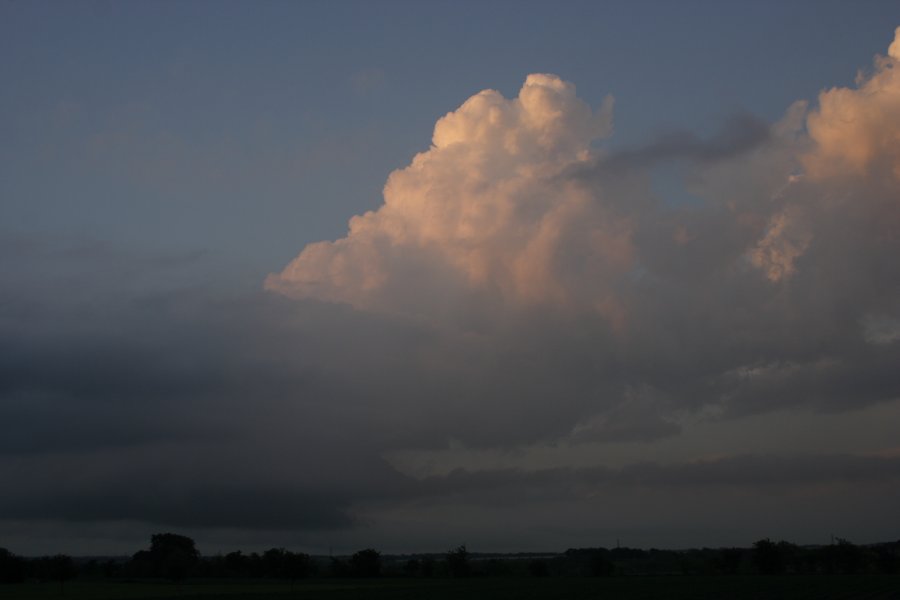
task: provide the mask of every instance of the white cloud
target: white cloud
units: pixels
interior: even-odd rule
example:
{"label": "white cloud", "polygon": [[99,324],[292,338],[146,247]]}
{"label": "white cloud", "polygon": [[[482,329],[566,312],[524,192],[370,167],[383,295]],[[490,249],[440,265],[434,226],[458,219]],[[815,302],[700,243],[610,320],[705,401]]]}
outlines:
{"label": "white cloud", "polygon": [[609,284],[633,267],[634,259],[630,220],[588,189],[562,177],[565,170],[594,158],[591,143],[611,132],[611,97],[596,112],[575,96],[574,86],[552,75],[529,75],[517,98],[509,100],[492,90],[482,91],[436,122],[431,149],[417,155],[409,166],[391,174],[384,189],[385,204],[379,209],[351,219],[348,236],[336,241],[311,244],[281,273],[268,278],[266,287],[293,296],[344,302],[360,308],[436,315],[468,302],[499,303],[505,306],[587,306],[615,319],[620,311]]}
{"label": "white cloud", "polygon": [[803,159],[811,176],[821,180],[829,180],[841,177],[893,178],[895,183],[900,181],[900,81],[900,27],[886,57],[876,57],[873,74],[860,77],[859,89],[833,88],[820,93],[818,109],[810,114],[807,123],[809,134],[815,145],[813,151]]}

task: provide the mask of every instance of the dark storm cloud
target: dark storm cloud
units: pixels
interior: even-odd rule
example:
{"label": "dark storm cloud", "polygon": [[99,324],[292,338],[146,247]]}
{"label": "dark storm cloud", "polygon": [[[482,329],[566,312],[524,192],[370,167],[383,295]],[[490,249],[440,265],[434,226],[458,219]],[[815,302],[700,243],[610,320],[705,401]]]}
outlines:
{"label": "dark storm cloud", "polygon": [[595,489],[610,490],[617,488],[640,488],[661,493],[667,488],[702,489],[711,486],[749,489],[795,487],[840,483],[865,484],[900,481],[900,458],[893,456],[824,455],[784,455],[776,456],[754,455],[737,456],[685,463],[663,464],[649,462],[639,463],[620,468],[597,467],[583,468],[555,468],[530,471],[507,469],[472,472],[460,469],[443,476],[430,477],[421,481],[421,494],[437,496],[463,494],[474,497],[499,491],[506,493],[539,494],[555,497],[569,497],[583,495]]}
{"label": "dark storm cloud", "polygon": [[[539,441],[568,440],[572,442],[652,441],[681,431],[673,416],[685,407],[721,404],[735,415],[805,404],[844,410],[891,397],[897,384],[891,346],[868,344],[863,338],[842,347],[796,337],[797,327],[778,313],[752,311],[760,296],[739,297],[731,308],[747,311],[754,319],[737,328],[730,312],[710,309],[728,303],[712,296],[708,306],[697,306],[690,292],[681,299],[672,281],[645,281],[646,291],[633,296],[635,309],[646,316],[623,339],[602,318],[554,313],[515,315],[480,332],[441,327],[419,320],[363,312],[336,304],[288,301],[268,294],[224,294],[208,286],[172,284],[176,267],[148,267],[137,290],[117,279],[96,278],[92,293],[66,294],[66,283],[31,285],[32,258],[7,263],[2,296],[18,296],[27,312],[5,304],[0,323],[0,475],[16,487],[0,503],[5,519],[86,522],[120,519],[174,527],[317,530],[365,526],[358,514],[366,508],[489,494],[499,503],[546,493],[557,499],[579,498],[592,486],[700,489],[710,485],[747,486],[858,480],[865,485],[895,477],[896,460],[828,455],[818,458],[743,457],[686,465],[639,464],[621,468],[465,472],[421,481],[400,474],[381,457],[393,449],[442,448],[452,439],[473,447],[507,448]],[[101,257],[84,255],[69,260],[88,273]]]}
{"label": "dark storm cloud", "polygon": [[206,486],[184,485],[172,489],[164,477],[156,481],[132,480],[127,487],[113,481],[108,489],[99,487],[80,493],[52,490],[46,495],[30,495],[19,499],[16,493],[0,502],[0,507],[6,520],[37,520],[52,519],[65,522],[88,522],[126,520],[145,522],[161,526],[189,528],[209,528],[220,527],[271,530],[323,530],[353,527],[358,523],[348,511],[348,499],[331,493],[285,489],[273,489],[260,485],[242,487],[230,486],[224,482]]}
{"label": "dark storm cloud", "polygon": [[[451,437],[477,445],[499,446],[567,436],[581,423],[575,435],[583,439],[649,439],[678,431],[665,417],[667,411],[693,403],[726,402],[751,411],[809,402],[840,408],[842,402],[889,400],[896,388],[891,349],[858,342],[837,353],[816,341],[795,337],[796,326],[769,315],[738,328],[727,314],[692,304],[692,294],[680,304],[676,290],[662,282],[649,284],[645,297],[634,296],[635,305],[646,315],[627,340],[615,337],[601,319],[529,317],[486,335],[459,334],[389,317],[362,314],[345,307],[309,303],[297,305],[271,297],[213,299],[210,290],[185,288],[128,295],[121,290],[77,303],[60,291],[32,294],[33,315],[1,321],[4,334],[0,345],[4,422],[10,430],[2,445],[4,452],[60,450],[195,437],[212,438],[246,434],[247,416],[281,430],[285,414],[329,419],[339,432],[369,426],[361,438],[379,447],[440,446]],[[751,295],[742,301],[749,311],[757,300]],[[710,306],[727,305],[712,296]]]}
{"label": "dark storm cloud", "polygon": [[[582,502],[597,490],[677,489],[702,494],[708,487],[813,486],[829,481],[854,481],[862,488],[896,480],[896,460],[827,456],[817,460],[746,457],[703,464],[659,465],[521,472],[485,471],[419,481],[396,472],[381,456],[396,448],[443,448],[451,438],[472,446],[504,448],[540,440],[602,441],[655,439],[678,434],[671,411],[715,400],[765,410],[817,398],[799,397],[795,370],[750,387],[736,369],[756,353],[725,351],[728,343],[709,345],[712,334],[680,322],[697,306],[678,305],[654,318],[674,319],[661,337],[651,321],[625,344],[601,320],[536,317],[481,334],[443,330],[420,322],[362,313],[345,306],[286,301],[275,297],[222,295],[201,287],[172,286],[166,277],[155,291],[131,293],[107,282],[110,291],[81,302],[68,299],[62,291],[31,291],[32,316],[3,319],[0,407],[0,477],[15,489],[0,500],[0,513],[9,522],[93,523],[125,520],[159,527],[318,532],[359,530],[364,540],[372,521],[365,514],[380,507],[437,506],[450,501],[477,506],[529,505],[540,511],[540,502]],[[849,365],[839,377],[872,388],[872,398],[884,397],[891,380],[889,359],[883,358],[862,369]],[[847,409],[855,405],[836,393],[833,405]],[[808,354],[803,345],[786,353],[795,357]]]}
{"label": "dark storm cloud", "polygon": [[638,147],[621,149],[600,158],[590,165],[576,168],[568,175],[589,180],[596,176],[605,179],[610,175],[627,173],[632,170],[649,168],[661,162],[680,160],[699,163],[712,163],[738,157],[762,146],[772,140],[771,125],[752,115],[744,113],[734,115],[725,120],[720,129],[711,137],[704,139],[691,132],[675,131],[660,134],[654,139]]}
{"label": "dark storm cloud", "polygon": [[[194,262],[151,257],[139,262],[122,252],[133,278],[123,279],[114,250],[102,247],[100,252],[61,252],[53,245],[19,240],[17,253],[4,255],[0,313],[0,476],[10,484],[0,503],[4,519],[53,519],[77,521],[127,519],[179,526],[280,527],[310,529],[350,526],[355,522],[345,509],[359,491],[346,478],[365,490],[378,489],[378,478],[392,471],[362,449],[371,442],[358,436],[353,419],[336,419],[342,407],[328,407],[329,397],[313,375],[307,375],[303,355],[291,360],[292,352],[303,352],[303,334],[290,329],[294,308],[261,294],[221,296],[206,286],[172,285],[184,275],[172,271]],[[69,277],[39,282],[33,275],[48,261],[61,271],[94,273],[93,279],[68,294]]]}

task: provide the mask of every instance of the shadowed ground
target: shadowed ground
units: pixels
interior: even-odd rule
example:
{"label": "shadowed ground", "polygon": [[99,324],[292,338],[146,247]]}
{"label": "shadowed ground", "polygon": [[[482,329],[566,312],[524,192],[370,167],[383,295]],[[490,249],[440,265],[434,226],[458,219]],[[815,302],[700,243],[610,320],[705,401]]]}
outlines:
{"label": "shadowed ground", "polygon": [[585,578],[487,578],[452,580],[375,579],[336,583],[332,581],[308,581],[292,586],[288,583],[222,583],[190,582],[182,584],[70,582],[61,590],[59,585],[49,583],[0,585],[0,599],[35,600],[66,598],[74,600],[109,600],[187,598],[243,600],[285,599],[330,600],[361,598],[409,600],[480,599],[554,599],[571,600],[608,598],[620,600],[661,598],[680,599],[732,598],[737,599],[843,599],[900,600],[900,575],[836,575],[832,576],[696,576]]}

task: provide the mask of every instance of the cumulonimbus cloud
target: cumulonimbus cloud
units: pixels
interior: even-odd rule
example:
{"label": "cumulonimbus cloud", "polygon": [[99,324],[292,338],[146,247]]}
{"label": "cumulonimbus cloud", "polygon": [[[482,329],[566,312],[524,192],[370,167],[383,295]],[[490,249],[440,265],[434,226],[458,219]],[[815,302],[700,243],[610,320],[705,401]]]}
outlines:
{"label": "cumulonimbus cloud", "polygon": [[807,125],[810,136],[815,143],[815,150],[803,159],[809,175],[819,179],[829,179],[838,176],[854,176],[867,177],[890,176],[900,182],[900,145],[897,138],[900,133],[900,41],[900,26],[886,56],[877,56],[872,74],[858,76],[858,89],[834,88],[822,92],[819,97],[819,108],[808,117]]}
{"label": "cumulonimbus cloud", "polygon": [[[616,322],[626,312],[621,292],[646,265],[641,259],[653,252],[635,240],[635,229],[667,216],[668,208],[623,193],[594,179],[585,184],[584,172],[600,165],[600,172],[673,158],[728,159],[727,176],[714,192],[716,203],[730,202],[732,223],[743,224],[747,239],[738,234],[735,257],[750,263],[775,284],[791,278],[826,225],[818,222],[832,208],[888,219],[890,227],[900,223],[898,203],[886,199],[900,184],[900,74],[895,67],[900,58],[896,39],[885,57],[877,57],[872,74],[860,77],[858,89],[836,88],[823,92],[812,111],[799,103],[771,132],[747,117],[707,144],[687,134],[669,136],[645,148],[606,158],[591,145],[611,133],[613,101],[609,97],[596,113],[575,96],[575,87],[553,75],[531,74],[515,99],[507,99],[491,89],[480,92],[436,122],[431,149],[417,155],[409,166],[389,175],[382,208],[351,219],[348,236],[335,241],[309,244],[281,273],[269,276],[265,287],[293,297],[337,301],[370,310],[437,315],[474,302],[487,306],[496,301],[505,307],[548,305],[597,311]],[[741,186],[743,177],[752,181],[749,201],[735,203],[726,185]],[[694,235],[681,223],[675,229],[684,241]],[[716,167],[700,166],[701,177],[715,174]]]}
{"label": "cumulonimbus cloud", "polygon": [[[865,255],[872,250],[870,240],[895,238],[900,221],[900,204],[896,201],[900,181],[900,50],[900,27],[887,55],[876,57],[872,73],[858,75],[857,88],[831,88],[819,94],[818,105],[806,115],[806,147],[794,157],[801,171],[786,182],[786,188],[796,185],[783,196],[785,208],[771,216],[765,233],[750,254],[752,262],[774,282],[789,278],[815,238],[820,238],[819,244],[829,244],[853,253],[852,261],[865,264],[876,257]],[[827,259],[817,259],[817,268],[827,267]]]}
{"label": "cumulonimbus cloud", "polygon": [[[790,107],[782,120],[769,126],[743,115],[707,142],[688,134],[664,136],[645,147],[612,154],[594,145],[612,131],[612,98],[595,111],[577,97],[574,86],[553,75],[530,74],[516,98],[507,99],[491,89],[476,94],[436,123],[431,147],[388,178],[381,208],[352,218],[346,238],[310,244],[280,273],[267,278],[266,288],[292,297],[346,303],[360,310],[419,316],[442,323],[448,316],[479,314],[483,322],[531,308],[576,319],[599,315],[611,328],[613,338],[594,339],[595,357],[608,350],[619,366],[599,389],[654,389],[676,406],[741,402],[742,410],[754,410],[753,386],[733,373],[780,373],[757,406],[800,402],[800,389],[811,389],[800,373],[816,372],[825,363],[852,382],[872,352],[895,352],[894,343],[871,344],[870,323],[897,319],[899,269],[892,258],[900,252],[900,70],[900,28],[887,56],[876,58],[872,72],[858,79],[857,87],[825,90],[813,107],[801,101]],[[652,192],[651,171],[660,161],[683,160],[689,167],[689,190],[701,200],[693,205],[675,204]],[[604,391],[595,411],[580,409],[579,423],[595,423],[627,395],[612,401]],[[883,377],[884,388],[873,394],[862,392],[846,404],[893,397],[899,388],[891,377]],[[589,359],[596,373],[610,369]],[[583,326],[570,324],[573,340]],[[558,329],[552,339],[566,338],[566,332]]]}
{"label": "cumulonimbus cloud", "polygon": [[266,288],[292,296],[344,302],[360,308],[434,315],[466,302],[499,302],[505,306],[588,305],[614,317],[618,309],[609,284],[631,269],[634,261],[630,221],[592,192],[560,176],[567,168],[593,160],[592,142],[610,134],[613,102],[610,96],[596,112],[575,96],[575,87],[553,75],[530,74],[516,98],[510,100],[493,90],[482,91],[436,122],[431,149],[417,155],[409,166],[391,173],[384,190],[385,204],[378,210],[351,219],[348,236],[334,242],[311,243],[282,273],[268,277]]}

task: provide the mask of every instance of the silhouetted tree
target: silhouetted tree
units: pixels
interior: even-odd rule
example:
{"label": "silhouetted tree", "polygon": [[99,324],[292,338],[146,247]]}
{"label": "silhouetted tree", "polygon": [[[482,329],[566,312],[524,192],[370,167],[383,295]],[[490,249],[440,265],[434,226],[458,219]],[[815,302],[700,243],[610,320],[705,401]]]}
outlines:
{"label": "silhouetted tree", "polygon": [[230,577],[245,577],[249,575],[249,557],[245,555],[240,551],[236,551],[226,554],[223,559],[225,574]]}
{"label": "silhouetted tree", "polygon": [[374,549],[368,548],[357,552],[351,557],[351,569],[354,576],[359,577],[378,577],[381,572],[381,554]]}
{"label": "silhouetted tree", "polygon": [[180,581],[186,578],[191,570],[197,564],[197,557],[182,549],[177,549],[166,555],[162,563],[162,573],[167,577],[175,581]]}
{"label": "silhouetted tree", "polygon": [[610,557],[610,552],[604,548],[570,548],[564,553],[565,570],[573,575],[588,576],[608,576],[613,574],[615,570],[615,566]]}
{"label": "silhouetted tree", "polygon": [[862,549],[853,544],[845,539],[837,538],[835,543],[820,549],[819,553],[821,566],[826,573],[842,573],[851,574],[859,572],[863,566],[864,558]]}
{"label": "silhouetted tree", "polygon": [[263,567],[263,573],[265,577],[280,578],[287,578],[287,551],[283,548],[271,548],[263,553],[261,558]]}
{"label": "silhouetted tree", "polygon": [[406,576],[412,577],[416,576],[420,573],[421,569],[421,562],[417,559],[408,559],[404,566],[404,572]]}
{"label": "silhouetted tree", "polygon": [[74,561],[70,556],[59,554],[54,556],[46,556],[26,561],[26,568],[29,576],[37,579],[41,581],[55,581],[60,583],[60,594],[64,594],[64,583],[77,575],[77,570]]}
{"label": "silhouetted tree", "polygon": [[590,574],[593,576],[611,576],[615,571],[615,565],[612,561],[609,552],[604,549],[599,549],[590,555],[589,564]]}
{"label": "silhouetted tree", "polygon": [[737,548],[719,548],[716,560],[717,571],[727,574],[733,574],[737,573],[744,556],[744,550]]}
{"label": "silhouetted tree", "polygon": [[4,548],[0,548],[0,583],[18,583],[25,580],[25,563],[24,559],[12,553]]}
{"label": "silhouetted tree", "polygon": [[111,578],[117,576],[121,571],[121,565],[112,559],[108,559],[107,561],[103,563],[102,568],[103,577],[107,578]]}
{"label": "silhouetted tree", "polygon": [[329,569],[331,576],[340,578],[349,577],[353,574],[351,568],[346,561],[332,557],[330,561]]}
{"label": "silhouetted tree", "polygon": [[152,535],[150,549],[137,552],[132,559],[131,571],[138,576],[146,576],[167,577],[177,581],[185,578],[193,567],[198,563],[199,554],[192,539],[181,535],[169,533]]}
{"label": "silhouetted tree", "polygon": [[841,572],[850,574],[857,573],[862,569],[864,560],[863,550],[846,539],[838,538],[836,545],[837,551],[837,564]]}
{"label": "silhouetted tree", "polygon": [[424,577],[431,577],[434,575],[435,567],[435,559],[429,556],[425,556],[421,561],[421,572]]}
{"label": "silhouetted tree", "polygon": [[49,558],[49,564],[51,576],[54,580],[58,581],[60,585],[60,592],[63,593],[65,582],[75,577],[77,572],[73,559],[69,555],[58,554]]}
{"label": "silhouetted tree", "polygon": [[880,572],[888,574],[894,574],[900,572],[900,542],[892,544],[881,544],[875,551],[875,561],[876,567]]}
{"label": "silhouetted tree", "polygon": [[549,575],[548,567],[546,562],[542,560],[536,559],[529,562],[528,566],[528,570],[531,575],[535,577],[545,577]]}
{"label": "silhouetted tree", "polygon": [[150,552],[153,557],[163,557],[175,552],[180,551],[195,558],[199,558],[199,553],[195,546],[194,540],[189,537],[171,533],[152,534]]}
{"label": "silhouetted tree", "polygon": [[766,538],[755,542],[753,548],[753,561],[760,573],[769,575],[783,573],[785,568],[784,561],[781,550],[778,545]]}
{"label": "silhouetted tree", "polygon": [[491,559],[479,562],[480,572],[488,576],[497,577],[509,575],[512,570],[509,561],[506,561],[498,559]]}
{"label": "silhouetted tree", "polygon": [[446,557],[449,572],[452,577],[465,577],[470,574],[469,555],[465,545],[460,546],[447,552]]}
{"label": "silhouetted tree", "polygon": [[303,553],[297,553],[287,552],[285,556],[285,563],[286,575],[292,582],[297,579],[305,578],[311,575],[314,571],[315,565],[310,555]]}

